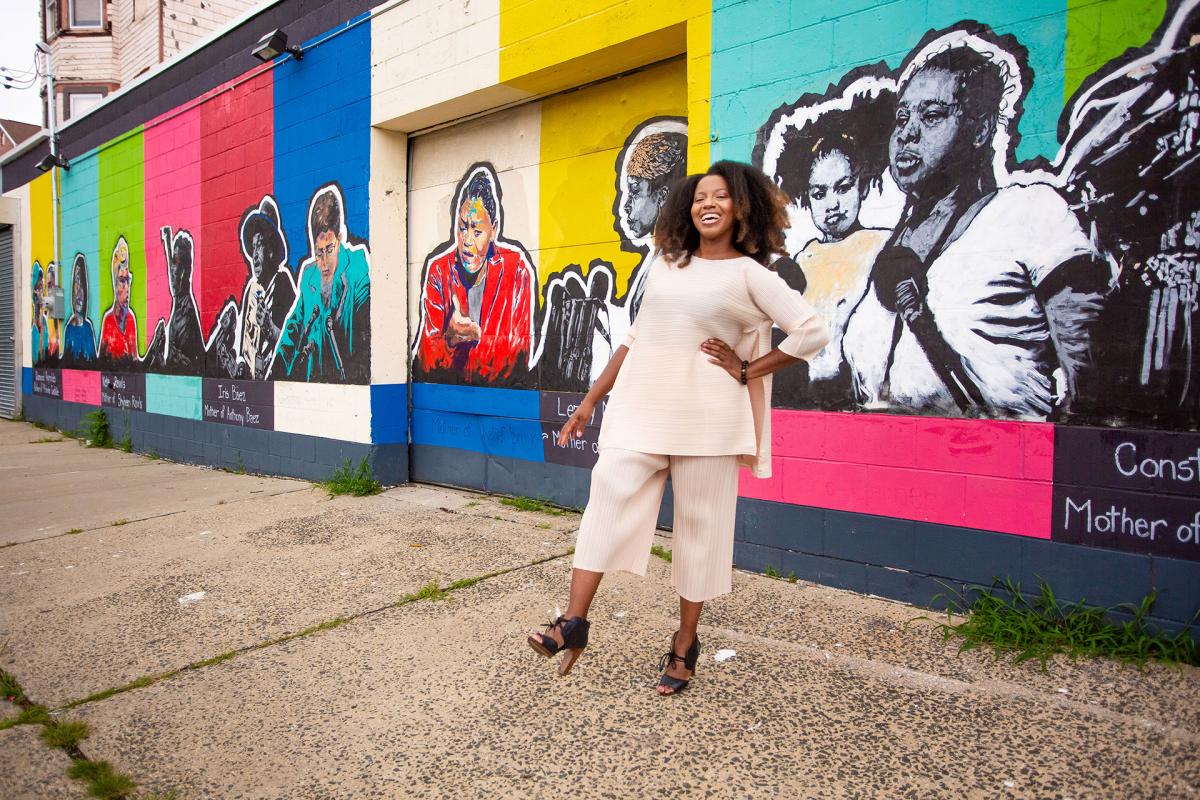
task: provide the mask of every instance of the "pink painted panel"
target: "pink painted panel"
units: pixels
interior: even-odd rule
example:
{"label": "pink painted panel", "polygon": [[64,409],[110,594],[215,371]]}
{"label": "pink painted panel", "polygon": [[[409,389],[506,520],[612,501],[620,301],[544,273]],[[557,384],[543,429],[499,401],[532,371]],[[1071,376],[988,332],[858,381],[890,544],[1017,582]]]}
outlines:
{"label": "pink painted panel", "polygon": [[1053,484],[1049,482],[1004,479],[979,476],[966,476],[964,526],[1040,538],[1050,538],[1052,510]]}
{"label": "pink painted panel", "polygon": [[1006,421],[974,420],[957,420],[934,418],[916,418],[916,466],[929,470],[1020,478],[1023,472],[1023,456],[1021,423]]}
{"label": "pink painted panel", "polygon": [[144,129],[145,234],[147,270],[147,340],[151,337],[159,319],[168,319],[172,305],[166,251],[162,238],[162,228],[169,227],[172,238],[180,230],[190,232],[193,242],[192,291],[199,302],[203,259],[200,207],[201,198],[200,147],[200,108],[196,106],[182,112],[169,112],[147,123]]}
{"label": "pink painted panel", "polygon": [[827,508],[838,510],[865,512],[870,488],[866,466],[839,462],[805,459],[781,458],[778,462],[781,466],[783,491],[781,499],[787,503]]}
{"label": "pink painted panel", "polygon": [[916,465],[918,419],[914,417],[878,414],[827,413],[826,418],[825,458],[864,464],[910,467]]}
{"label": "pink painted panel", "polygon": [[1054,447],[1054,425],[1047,423],[1025,423],[1021,425],[1024,455],[1023,475],[1027,480],[1053,481]]}
{"label": "pink painted panel", "polygon": [[963,525],[965,497],[965,476],[953,473],[886,467],[869,467],[866,478],[869,485],[866,507],[857,510],[871,514],[953,525]]}
{"label": "pink painted panel", "polygon": [[97,371],[73,370],[62,370],[61,374],[63,390],[62,400],[67,401],[97,406],[101,405],[101,373]]}
{"label": "pink painted panel", "polygon": [[772,477],[767,479],[755,478],[749,470],[739,469],[739,496],[753,499],[779,501],[783,499],[782,459],[774,458],[772,468]]}
{"label": "pink painted panel", "polygon": [[772,415],[772,451],[775,456],[806,458],[825,458],[825,432],[826,420],[832,414],[821,412],[786,410],[773,410]]}

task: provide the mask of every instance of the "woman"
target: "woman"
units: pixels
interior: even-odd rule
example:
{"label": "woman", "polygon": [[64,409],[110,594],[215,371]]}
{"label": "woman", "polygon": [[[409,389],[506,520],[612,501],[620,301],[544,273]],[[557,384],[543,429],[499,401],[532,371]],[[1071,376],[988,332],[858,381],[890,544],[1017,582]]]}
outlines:
{"label": "woman", "polygon": [[[806,301],[764,265],[784,250],[785,197],[758,169],[721,160],[704,175],[692,175],[672,188],[657,222],[654,241],[662,254],[648,277],[642,307],[624,342],[560,433],[559,445],[581,435],[596,404],[611,391],[599,439],[600,456],[592,474],[591,496],[579,532],[567,612],[527,641],[546,657],[567,649],[559,670],[566,675],[588,642],[587,612],[605,571],[617,569],[644,575],[666,477],[671,474],[675,496],[673,578],[680,602],[680,626],[661,662],[660,695],[682,692],[693,674],[700,649],[696,628],[704,601],[730,591],[738,465],[751,466],[758,477],[769,477],[769,374],[801,359],[812,359],[829,340],[823,324]],[[772,321],[789,334],[779,348],[769,349]]]}
{"label": "woman", "polygon": [[72,269],[72,290],[71,294],[72,314],[66,326],[65,341],[65,356],[69,359],[80,361],[95,360],[96,354],[94,328],[87,317],[88,303],[88,289],[86,259],[82,253],[76,253]]}

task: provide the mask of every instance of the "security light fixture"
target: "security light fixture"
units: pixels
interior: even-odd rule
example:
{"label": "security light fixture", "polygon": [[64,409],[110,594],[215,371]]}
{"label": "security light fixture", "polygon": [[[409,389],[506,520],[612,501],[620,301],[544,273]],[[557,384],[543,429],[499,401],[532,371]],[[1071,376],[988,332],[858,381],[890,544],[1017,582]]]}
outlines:
{"label": "security light fixture", "polygon": [[301,60],[303,52],[300,46],[287,44],[288,38],[285,32],[279,28],[263,36],[256,45],[252,52],[253,56],[265,62],[272,60],[283,53],[289,53],[297,60]]}
{"label": "security light fixture", "polygon": [[66,159],[59,155],[52,154],[44,157],[36,166],[40,172],[47,172],[56,166],[69,171],[69,163]]}

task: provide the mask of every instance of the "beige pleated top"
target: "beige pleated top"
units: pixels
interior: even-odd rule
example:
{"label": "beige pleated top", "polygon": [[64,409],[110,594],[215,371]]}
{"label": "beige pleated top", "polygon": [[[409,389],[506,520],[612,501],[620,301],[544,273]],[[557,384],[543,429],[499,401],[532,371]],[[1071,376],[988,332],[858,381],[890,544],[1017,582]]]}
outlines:
{"label": "beige pleated top", "polygon": [[640,311],[624,343],[629,349],[604,412],[599,446],[670,455],[734,455],[758,477],[770,477],[770,376],[753,380],[746,387],[719,366],[710,363],[699,345],[712,336],[730,344],[740,359],[752,361],[770,352],[772,321],[788,335],[778,349],[794,357],[811,361],[830,339],[825,325],[807,301],[778,275],[747,257],[713,261],[694,257],[683,269],[662,258],[653,262]]}

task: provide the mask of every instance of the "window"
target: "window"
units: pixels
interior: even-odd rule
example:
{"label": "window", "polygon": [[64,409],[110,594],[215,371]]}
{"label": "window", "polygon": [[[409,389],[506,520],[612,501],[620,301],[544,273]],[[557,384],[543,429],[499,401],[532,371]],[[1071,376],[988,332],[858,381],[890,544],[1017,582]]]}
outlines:
{"label": "window", "polygon": [[96,86],[73,86],[62,89],[62,118],[64,122],[80,115],[97,105],[107,96],[109,89],[104,86]]}
{"label": "window", "polygon": [[47,41],[51,40],[57,33],[59,28],[58,5],[57,0],[45,0],[44,5],[44,39]]}
{"label": "window", "polygon": [[[70,28],[75,29],[81,28],[98,29],[104,26],[104,0],[67,0],[70,12]],[[49,0],[53,2],[57,0]]]}

